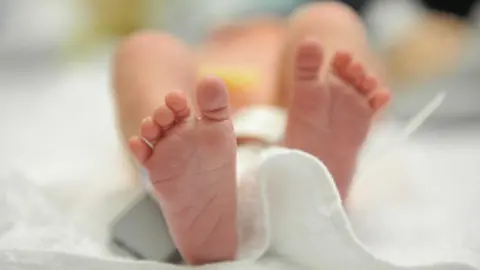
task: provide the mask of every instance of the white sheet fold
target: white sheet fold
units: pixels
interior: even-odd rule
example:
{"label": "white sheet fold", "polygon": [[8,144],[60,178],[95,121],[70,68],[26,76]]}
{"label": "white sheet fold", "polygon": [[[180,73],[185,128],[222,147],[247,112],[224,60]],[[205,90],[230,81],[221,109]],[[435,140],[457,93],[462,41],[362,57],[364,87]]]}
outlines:
{"label": "white sheet fold", "polygon": [[[422,270],[460,270],[475,269],[465,263],[445,262],[438,258],[438,263],[434,265],[411,267],[395,265],[377,258],[362,245],[352,231],[331,176],[323,164],[312,156],[301,152],[279,148],[266,150],[259,165],[243,175],[239,188],[239,233],[241,240],[241,246],[239,250],[239,261],[230,263],[222,263],[197,267],[205,270],[224,269],[331,269],[348,270],[367,269],[390,270]],[[2,249],[0,253],[0,269],[48,270],[83,269],[108,270],[113,269],[120,270],[124,269],[149,270],[191,269],[191,266],[175,266],[158,263],[96,258],[42,251],[12,250]]]}

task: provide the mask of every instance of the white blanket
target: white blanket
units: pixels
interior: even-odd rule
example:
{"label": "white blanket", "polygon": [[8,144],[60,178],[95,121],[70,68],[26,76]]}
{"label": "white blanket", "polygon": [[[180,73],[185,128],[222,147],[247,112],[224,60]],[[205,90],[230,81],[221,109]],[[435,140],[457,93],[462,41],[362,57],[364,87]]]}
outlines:
{"label": "white blanket", "polygon": [[[321,162],[309,155],[301,152],[284,149],[272,149],[264,153],[263,159],[255,170],[244,176],[240,190],[240,228],[241,244],[238,262],[216,264],[198,267],[200,269],[351,269],[428,269],[437,270],[475,269],[466,263],[475,259],[456,262],[449,262],[439,256],[435,264],[424,266],[401,266],[379,259],[363,246],[352,231],[350,224],[347,219],[333,181],[329,173]],[[193,268],[188,266],[175,266],[151,262],[138,262],[114,259],[104,259],[43,251],[9,250],[4,248],[0,252],[0,269],[15,269],[36,270],[93,269],[97,270],[146,269],[158,270],[169,269],[188,269]],[[3,226],[9,225],[4,222]]]}

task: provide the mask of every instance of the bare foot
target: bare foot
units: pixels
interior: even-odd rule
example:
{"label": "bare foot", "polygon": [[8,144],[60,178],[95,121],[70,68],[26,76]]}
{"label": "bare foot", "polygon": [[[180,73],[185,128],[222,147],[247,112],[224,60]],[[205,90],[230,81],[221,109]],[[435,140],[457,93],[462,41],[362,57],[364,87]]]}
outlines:
{"label": "bare foot", "polygon": [[357,156],[368,134],[374,114],[387,103],[390,97],[389,92],[379,89],[378,82],[374,77],[367,75],[362,64],[353,62],[350,53],[338,52],[328,66],[325,77],[320,78],[320,72],[324,59],[324,53],[320,44],[314,40],[306,40],[298,46],[294,67],[294,84],[289,105],[289,112],[285,138],[286,147],[303,150],[319,158],[325,164],[332,174],[342,197],[345,197],[355,171]]}
{"label": "bare foot", "polygon": [[219,80],[210,78],[199,83],[196,96],[200,116],[196,119],[189,118],[192,110],[189,106],[185,97],[179,93],[173,92],[166,96],[164,105],[159,107],[152,116],[145,119],[141,126],[141,136],[153,144],[153,150],[139,137],[135,137],[130,140],[130,148],[140,163],[149,171],[150,179],[160,200],[162,209],[177,247],[187,262],[194,264],[201,264],[234,259],[237,245],[236,232],[236,141],[230,117],[228,95],[224,86]]}

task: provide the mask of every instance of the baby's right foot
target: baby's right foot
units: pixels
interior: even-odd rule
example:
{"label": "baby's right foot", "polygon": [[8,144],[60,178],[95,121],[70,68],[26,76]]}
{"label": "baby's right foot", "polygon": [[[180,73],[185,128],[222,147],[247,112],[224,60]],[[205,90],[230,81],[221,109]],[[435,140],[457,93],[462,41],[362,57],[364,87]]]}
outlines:
{"label": "baby's right foot", "polygon": [[377,79],[366,74],[363,65],[359,63],[352,63],[352,56],[348,53],[337,53],[329,67],[326,78],[319,78],[321,68],[324,58],[324,53],[320,44],[313,40],[305,40],[298,48],[294,64],[294,84],[291,96],[285,139],[286,147],[303,150],[319,158],[328,168],[335,180],[341,196],[345,197],[356,168],[357,156],[368,134],[374,114],[389,101],[389,92],[379,89]]}
{"label": "baby's right foot", "polygon": [[175,243],[185,260],[192,264],[201,264],[234,259],[237,245],[236,230],[236,141],[230,116],[227,90],[220,81],[215,79],[205,79],[199,84],[196,95],[200,116],[195,119],[188,119],[192,111],[183,95],[172,93],[166,96],[165,105],[158,107],[153,116],[145,119],[141,127],[141,136],[153,144],[153,150],[139,137],[131,138],[130,147],[140,163],[148,170],[151,182],[159,197],[162,209]]}

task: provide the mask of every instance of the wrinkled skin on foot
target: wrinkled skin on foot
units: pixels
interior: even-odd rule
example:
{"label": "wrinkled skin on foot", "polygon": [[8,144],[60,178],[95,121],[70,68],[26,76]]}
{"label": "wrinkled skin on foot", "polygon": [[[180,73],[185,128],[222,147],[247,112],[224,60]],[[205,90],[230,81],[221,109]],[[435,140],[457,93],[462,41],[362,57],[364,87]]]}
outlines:
{"label": "wrinkled skin on foot", "polygon": [[[151,182],[161,203],[162,210],[176,245],[186,261],[192,264],[201,264],[234,259],[237,245],[236,232],[236,141],[230,116],[227,90],[219,80],[212,78],[207,78],[199,83],[196,94],[196,102],[199,113],[196,118],[190,117],[193,113],[184,95],[175,91],[165,97],[165,104],[157,108],[150,117],[146,118],[141,125],[141,137],[133,137],[130,141],[130,147],[139,162],[148,170]],[[154,148],[148,146],[146,139]]]}
{"label": "wrinkled skin on foot", "polygon": [[332,174],[342,197],[345,197],[353,177],[359,152],[369,132],[374,115],[389,101],[389,92],[380,88],[376,78],[367,74],[363,65],[354,61],[352,55],[347,52],[337,52],[333,57],[326,70],[320,70],[326,57],[320,43],[312,39],[307,39],[298,46],[294,61],[294,81],[288,108],[288,119],[285,137],[285,147],[299,149],[314,155],[324,162]]}

